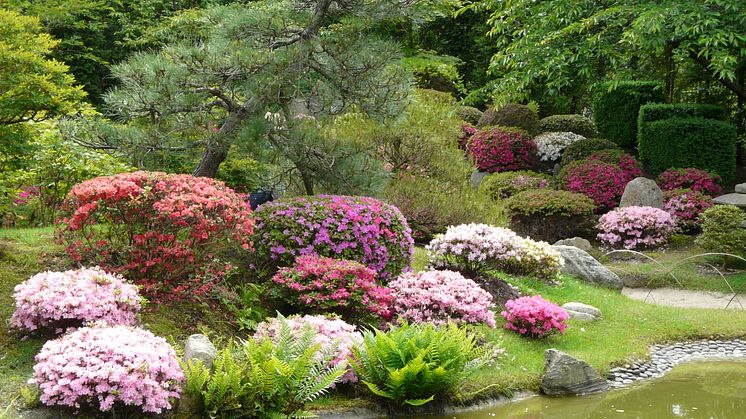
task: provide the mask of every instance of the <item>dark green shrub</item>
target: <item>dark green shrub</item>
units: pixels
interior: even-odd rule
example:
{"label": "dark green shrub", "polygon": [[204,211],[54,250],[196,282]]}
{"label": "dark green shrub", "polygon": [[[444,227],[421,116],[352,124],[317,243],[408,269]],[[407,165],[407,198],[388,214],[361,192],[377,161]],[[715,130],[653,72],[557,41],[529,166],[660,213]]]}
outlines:
{"label": "dark green shrub", "polygon": [[501,172],[488,175],[483,179],[479,185],[479,191],[484,195],[494,200],[504,199],[514,195],[520,192],[532,189],[540,189],[548,187],[552,178],[548,175],[526,170],[521,171]]}
{"label": "dark green shrub", "polygon": [[552,115],[544,118],[539,121],[541,132],[572,132],[576,134],[581,135],[587,138],[591,138],[598,137],[599,133],[594,122],[590,119],[581,115],[573,114],[566,115]]}
{"label": "dark green shrub", "polygon": [[462,63],[460,59],[451,56],[437,55],[422,52],[414,56],[404,58],[402,61],[403,66],[413,74],[417,87],[450,93],[456,96],[460,96],[466,91],[461,77],[458,71],[458,66]]}
{"label": "dark green shrub", "polygon": [[734,125],[718,120],[699,118],[671,118],[647,123],[640,139],[639,148],[640,156],[643,161],[653,172],[658,173],[670,168],[687,167],[703,169],[717,174],[727,181],[734,177],[736,165],[736,147],[737,131]]}
{"label": "dark green shrub", "polygon": [[697,238],[695,243],[707,252],[727,253],[743,257],[746,257],[746,229],[741,227],[746,215],[742,210],[735,206],[731,205],[717,205],[704,211],[700,216],[699,220],[702,228],[702,232]]}
{"label": "dark green shrub", "polygon": [[594,213],[596,206],[592,199],[582,194],[566,191],[546,189],[539,189],[520,192],[505,201],[505,206],[511,216],[511,229],[521,235],[530,237],[536,240],[543,240],[551,243],[564,238],[579,236],[586,236],[591,232],[593,225]]}
{"label": "dark green shrub", "polygon": [[496,109],[491,108],[486,110],[478,122],[477,127],[496,126],[516,127],[524,130],[533,136],[539,133],[539,121],[537,113],[529,107],[525,105],[510,103]]}
{"label": "dark green shrub", "polygon": [[577,141],[570,144],[564,151],[562,156],[561,165],[564,166],[574,161],[584,159],[596,152],[606,150],[620,150],[617,144],[609,140],[594,138],[588,138],[586,139]]}
{"label": "dark green shrub", "polygon": [[634,147],[637,137],[637,119],[640,106],[652,102],[664,102],[663,87],[657,82],[633,81],[623,81],[615,83],[603,83],[595,93],[592,105],[594,120],[601,136],[609,139],[623,147]]}
{"label": "dark green shrub", "polygon": [[725,108],[716,105],[689,103],[666,104],[658,103],[650,103],[641,106],[638,115],[638,130],[639,124],[677,117],[681,118],[694,117],[698,117],[708,119],[727,120],[727,114]]}
{"label": "dark green shrub", "polygon": [[478,123],[483,113],[478,109],[474,107],[468,106],[460,106],[457,110],[457,114],[459,118],[468,123],[474,125]]}

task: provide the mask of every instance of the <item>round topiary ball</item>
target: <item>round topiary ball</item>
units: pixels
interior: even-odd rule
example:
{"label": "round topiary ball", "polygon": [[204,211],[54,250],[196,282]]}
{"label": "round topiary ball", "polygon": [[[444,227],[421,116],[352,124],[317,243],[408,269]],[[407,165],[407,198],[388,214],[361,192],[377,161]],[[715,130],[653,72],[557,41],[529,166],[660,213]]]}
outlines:
{"label": "round topiary ball", "polygon": [[477,127],[498,126],[516,127],[525,131],[531,135],[535,135],[539,133],[539,122],[538,115],[529,106],[514,103],[510,103],[495,109],[491,108],[486,110],[477,123]]}
{"label": "round topiary ball", "polygon": [[468,124],[477,125],[482,116],[483,112],[476,108],[471,106],[460,106],[457,110],[457,114],[459,118],[460,118]]}
{"label": "round topiary ball", "polygon": [[548,175],[526,170],[515,171],[494,173],[487,176],[479,183],[479,191],[494,200],[498,200],[508,198],[516,194],[528,190],[549,188],[552,178]]}
{"label": "round topiary ball", "polygon": [[561,165],[565,166],[574,161],[581,160],[586,158],[595,152],[605,150],[620,150],[618,145],[608,140],[595,138],[588,138],[571,143],[564,151],[561,160]]}
{"label": "round topiary ball", "polygon": [[587,138],[596,138],[599,134],[594,122],[589,118],[576,114],[569,114],[567,115],[553,115],[543,118],[539,122],[541,132],[571,132]]}
{"label": "round topiary ball", "polygon": [[527,236],[537,240],[543,240],[551,243],[564,238],[579,236],[588,236],[593,227],[594,213],[596,206],[593,200],[583,194],[566,191],[547,189],[521,191],[505,201],[505,207],[509,211],[511,219],[511,229],[522,236]]}

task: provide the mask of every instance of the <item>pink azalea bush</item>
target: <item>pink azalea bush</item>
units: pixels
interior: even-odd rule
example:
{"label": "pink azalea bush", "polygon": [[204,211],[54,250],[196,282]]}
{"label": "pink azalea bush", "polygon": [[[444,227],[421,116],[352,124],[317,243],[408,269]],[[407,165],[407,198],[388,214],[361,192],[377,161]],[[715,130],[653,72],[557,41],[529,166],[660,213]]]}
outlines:
{"label": "pink azalea bush", "polygon": [[526,169],[530,169],[537,165],[537,144],[525,132],[516,129],[501,127],[493,127],[476,132],[470,138],[467,144],[467,154],[473,159],[476,166],[479,170],[491,173]]}
{"label": "pink azalea bush", "polygon": [[507,321],[504,328],[517,332],[521,335],[533,338],[540,338],[545,337],[556,332],[563,333],[567,326],[566,322],[569,317],[568,313],[561,307],[544,299],[540,295],[534,296],[526,296],[507,301],[505,305],[506,309],[500,313]]}
{"label": "pink azalea bush", "polygon": [[560,254],[546,242],[539,242],[519,236],[511,230],[484,224],[463,224],[449,227],[444,234],[436,236],[427,247],[431,264],[436,267],[452,268],[467,272],[478,272],[490,268],[516,275],[544,278],[551,278],[558,275],[563,262]]}
{"label": "pink azalea bush", "polygon": [[699,231],[699,215],[714,205],[710,196],[698,191],[690,189],[676,189],[664,192],[664,210],[671,214],[675,221],[678,230],[685,233],[694,233]]}
{"label": "pink azalea bush", "polygon": [[133,325],[137,322],[137,314],[140,310],[142,301],[136,286],[128,283],[119,275],[107,273],[98,267],[58,272],[43,272],[35,275],[15,287],[14,296],[16,308],[10,322],[11,327],[29,332],[41,329],[60,333],[71,327],[80,327],[89,322],[102,321],[110,324]]}
{"label": "pink azalea bush", "polygon": [[291,266],[299,255],[316,255],[356,261],[376,271],[383,282],[389,281],[410,266],[414,248],[411,232],[406,220],[397,208],[372,198],[362,197],[320,195],[322,196],[300,197],[266,203],[255,211],[256,229],[256,262],[259,267],[273,268]]}
{"label": "pink azalea bush", "polygon": [[376,280],[376,272],[362,264],[353,261],[333,259],[316,255],[306,255],[298,257],[292,267],[281,268],[273,278],[273,282],[283,287],[286,291],[288,303],[305,312],[333,312],[350,321],[358,319],[364,320],[378,317],[387,320],[391,317],[390,307],[391,297],[389,290],[380,286]]}
{"label": "pink azalea bush", "polygon": [[612,248],[633,250],[658,247],[666,244],[668,238],[675,230],[676,226],[674,218],[666,211],[652,207],[631,206],[615,209],[600,217],[598,228],[599,232],[597,236],[602,243]]}
{"label": "pink azalea bush", "polygon": [[583,194],[592,199],[597,207],[597,213],[617,206],[626,185],[634,176],[624,170],[617,165],[594,159],[587,159],[570,163],[561,170],[558,182],[563,189]]}
{"label": "pink azalea bush", "polygon": [[619,167],[627,179],[631,180],[642,175],[642,172],[636,159],[631,155],[620,150],[600,150],[588,155],[587,160],[596,160],[615,165]]}
{"label": "pink azalea bush", "polygon": [[[332,345],[336,346],[334,357],[330,362],[330,367],[342,364],[349,366],[348,358],[352,355],[352,346],[362,344],[362,334],[352,325],[338,318],[330,318],[323,315],[305,315],[304,317],[292,316],[285,319],[292,330],[298,331],[309,328],[316,332],[315,343],[320,346],[320,350],[324,350]],[[280,334],[282,323],[280,318],[273,318],[259,324],[254,335],[254,340],[269,339],[276,339]],[[341,377],[340,382],[345,383],[358,382],[357,377],[352,369],[348,368],[347,372]]]}
{"label": "pink azalea bush", "polygon": [[394,302],[394,311],[399,317],[412,322],[430,322],[436,324],[443,324],[450,321],[479,324],[483,323],[491,327],[495,327],[494,313],[488,309],[492,302],[492,296],[471,279],[467,279],[457,272],[444,270],[413,273],[404,273],[389,284]]}
{"label": "pink azalea bush", "polygon": [[30,382],[37,385],[41,391],[41,402],[48,406],[91,407],[108,412],[116,404],[138,407],[144,413],[159,413],[172,407],[170,399],[179,397],[184,375],[174,350],[165,340],[144,329],[121,326],[110,327],[84,327],[57,339],[46,342],[35,359],[34,377]]}
{"label": "pink azalea bush", "polygon": [[712,196],[717,196],[721,194],[722,190],[719,184],[721,180],[720,176],[713,174],[701,169],[691,168],[675,168],[666,170],[659,175],[657,182],[660,188],[665,191],[679,189],[691,189]]}

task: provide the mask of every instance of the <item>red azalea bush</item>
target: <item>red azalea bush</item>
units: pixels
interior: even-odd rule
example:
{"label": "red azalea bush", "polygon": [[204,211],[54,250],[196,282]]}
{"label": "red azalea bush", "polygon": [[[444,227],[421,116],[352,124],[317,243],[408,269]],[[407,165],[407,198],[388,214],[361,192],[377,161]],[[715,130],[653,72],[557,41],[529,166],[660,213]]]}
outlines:
{"label": "red azalea bush", "polygon": [[563,333],[567,326],[566,322],[569,317],[568,313],[561,307],[544,299],[540,295],[534,296],[527,296],[507,301],[505,305],[506,309],[500,313],[507,321],[505,328],[516,332],[521,335],[533,338],[540,338],[545,337],[555,332]]}
{"label": "red azalea bush", "polygon": [[314,313],[323,313],[332,312],[338,314],[348,321],[371,319],[373,317],[380,317],[387,320],[391,317],[390,307],[392,300],[389,289],[381,287],[376,280],[376,272],[366,266],[354,261],[340,260],[314,255],[298,256],[293,267],[281,268],[273,278],[273,282],[285,288],[288,302],[303,312]]}
{"label": "red azalea bush", "polygon": [[562,188],[574,192],[584,194],[593,200],[597,207],[597,212],[601,212],[617,206],[626,185],[635,177],[616,165],[593,159],[587,159],[570,163],[562,169],[559,175],[558,182]]}
{"label": "red azalea bush", "polygon": [[479,170],[491,173],[534,168],[538,161],[538,148],[535,142],[523,130],[503,127],[495,127],[478,131],[472,135],[467,144],[467,153],[474,161]]}
{"label": "red azalea bush", "polygon": [[58,223],[58,239],[65,244],[68,255],[77,262],[88,265],[97,265],[109,271],[119,273],[143,287],[143,292],[147,295],[176,299],[191,296],[202,296],[210,292],[233,267],[230,263],[220,262],[216,257],[217,253],[235,247],[250,248],[254,224],[250,210],[237,194],[221,182],[207,178],[142,171],[92,179],[74,186],[65,201],[63,218]]}
{"label": "red azalea bush", "polygon": [[677,189],[690,189],[694,191],[698,191],[711,196],[717,196],[723,193],[719,184],[721,180],[720,176],[713,174],[701,169],[691,168],[676,168],[666,170],[659,175],[657,182],[660,188],[665,191]]}
{"label": "red azalea bush", "polygon": [[690,189],[677,189],[664,192],[664,210],[668,212],[674,219],[677,229],[684,233],[695,233],[699,231],[699,215],[707,209],[714,205],[710,196],[698,191]]}

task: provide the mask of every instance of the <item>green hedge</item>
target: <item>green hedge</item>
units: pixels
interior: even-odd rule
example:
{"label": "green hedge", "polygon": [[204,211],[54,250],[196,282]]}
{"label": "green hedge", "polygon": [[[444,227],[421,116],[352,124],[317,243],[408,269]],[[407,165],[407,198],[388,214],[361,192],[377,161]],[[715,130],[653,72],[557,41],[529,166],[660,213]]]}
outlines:
{"label": "green hedge", "polygon": [[592,103],[594,120],[599,131],[601,137],[609,139],[623,147],[634,147],[637,137],[637,123],[640,106],[652,102],[664,102],[663,87],[657,82],[633,81],[622,81],[614,85],[610,83],[604,83],[596,92]]}
{"label": "green hedge", "polygon": [[695,117],[725,121],[727,118],[727,114],[725,108],[716,105],[689,103],[666,104],[658,103],[644,104],[640,108],[638,118],[638,131],[641,124],[675,117],[682,118]]}
{"label": "green hedge", "polygon": [[653,171],[659,173],[669,168],[684,167],[692,167],[706,170],[717,174],[727,181],[731,180],[735,175],[736,163],[736,147],[737,131],[734,125],[719,120],[689,117],[691,118],[672,118],[646,123],[639,144],[640,159]]}

